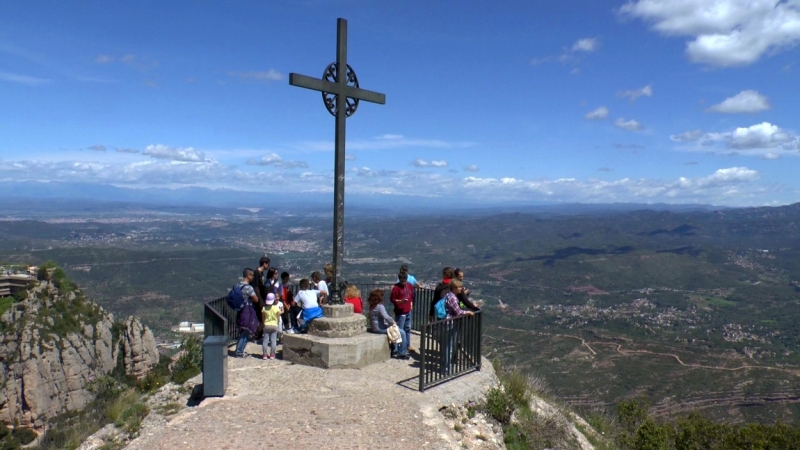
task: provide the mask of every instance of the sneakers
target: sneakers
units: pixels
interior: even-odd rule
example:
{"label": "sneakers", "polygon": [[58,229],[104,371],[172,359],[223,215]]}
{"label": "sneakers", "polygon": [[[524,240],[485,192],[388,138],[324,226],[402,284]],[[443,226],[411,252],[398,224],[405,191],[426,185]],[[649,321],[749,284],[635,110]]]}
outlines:
{"label": "sneakers", "polygon": [[401,360],[409,360],[410,358],[410,356],[406,354],[407,355],[399,355],[395,356],[396,359]]}
{"label": "sneakers", "polygon": [[262,360],[266,360],[271,359],[267,354],[265,354],[262,356]]}
{"label": "sneakers", "polygon": [[276,355],[270,355],[267,357],[271,360],[272,360],[276,359]]}
{"label": "sneakers", "polygon": [[285,331],[284,330],[284,334],[296,334],[297,332],[292,328],[290,329],[289,329]]}

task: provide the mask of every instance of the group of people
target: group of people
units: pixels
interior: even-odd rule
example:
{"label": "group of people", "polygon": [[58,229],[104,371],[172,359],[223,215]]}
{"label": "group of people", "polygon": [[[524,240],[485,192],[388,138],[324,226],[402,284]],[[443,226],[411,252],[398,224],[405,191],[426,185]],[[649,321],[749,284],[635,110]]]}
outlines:
{"label": "group of people", "polygon": [[281,333],[291,334],[304,332],[312,321],[323,316],[321,305],[327,301],[329,294],[328,286],[333,276],[332,264],[325,265],[325,280],[318,271],[313,272],[310,277],[301,279],[298,284],[299,290],[295,296],[290,286],[291,275],[285,271],[279,274],[278,268],[270,267],[271,262],[268,257],[262,257],[256,269],[247,268],[243,270],[242,278],[230,292],[240,292],[246,301],[241,309],[237,308],[237,323],[240,333],[234,356],[243,357],[247,341],[262,339],[263,359],[275,359],[277,342]]}
{"label": "group of people", "polygon": [[[333,275],[332,264],[326,265],[324,270],[325,278],[318,272],[313,272],[310,277],[301,279],[298,284],[299,289],[295,295],[290,287],[291,275],[287,272],[278,273],[278,269],[270,267],[270,259],[262,256],[256,269],[244,269],[242,280],[231,291],[240,291],[246,301],[237,318],[240,336],[235,353],[237,357],[244,356],[244,350],[248,341],[262,339],[263,359],[275,359],[278,337],[283,333],[289,334],[305,332],[312,321],[323,316],[322,307],[330,296],[329,288]],[[389,314],[384,304],[385,289],[375,289],[370,292],[367,301],[370,333],[386,334],[395,324],[400,336],[399,343],[391,345],[391,356],[398,359],[407,360],[412,349],[410,342],[417,279],[409,273],[408,265],[403,264],[400,268],[396,282],[392,287],[389,299],[393,306],[393,315]],[[442,280],[436,286],[428,315],[428,321],[435,321],[473,314],[480,309],[470,299],[470,290],[463,285],[464,270],[445,266],[442,272]],[[344,302],[352,304],[355,314],[364,314],[364,305],[360,291],[356,285],[348,285],[344,294]],[[455,329],[451,326],[444,343],[444,360],[450,361],[456,333]]]}

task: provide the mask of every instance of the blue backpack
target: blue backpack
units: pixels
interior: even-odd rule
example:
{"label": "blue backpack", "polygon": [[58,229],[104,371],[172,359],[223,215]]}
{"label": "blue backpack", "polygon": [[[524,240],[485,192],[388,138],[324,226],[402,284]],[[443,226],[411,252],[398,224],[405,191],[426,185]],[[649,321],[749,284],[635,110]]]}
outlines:
{"label": "blue backpack", "polygon": [[438,320],[442,320],[446,318],[447,314],[445,305],[446,303],[446,297],[441,299],[434,305],[434,306],[436,318]]}
{"label": "blue backpack", "polygon": [[246,304],[246,300],[243,294],[241,285],[239,284],[233,286],[233,287],[229,292],[226,299],[228,306],[235,311],[240,311],[244,308]]}

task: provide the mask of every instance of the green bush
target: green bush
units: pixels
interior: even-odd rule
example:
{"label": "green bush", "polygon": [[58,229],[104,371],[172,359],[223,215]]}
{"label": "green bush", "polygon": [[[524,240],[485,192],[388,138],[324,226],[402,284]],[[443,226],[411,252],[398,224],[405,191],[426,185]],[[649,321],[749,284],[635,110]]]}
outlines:
{"label": "green bush", "polygon": [[123,412],[115,423],[116,426],[123,429],[129,433],[136,433],[139,429],[142,421],[150,412],[149,407],[143,403],[135,403]]}
{"label": "green bush", "polygon": [[13,430],[12,435],[21,445],[26,445],[31,443],[37,438],[38,434],[33,430],[29,428],[25,427],[18,427]]}
{"label": "green bush", "polygon": [[202,362],[202,343],[199,336],[190,335],[183,338],[181,342],[182,354],[175,363],[172,369],[172,380],[177,384],[183,384],[189,379],[195,376],[201,372]]}
{"label": "green bush", "polygon": [[502,424],[508,424],[515,408],[511,398],[503,389],[497,388],[491,388],[486,395],[486,410],[490,416]]}

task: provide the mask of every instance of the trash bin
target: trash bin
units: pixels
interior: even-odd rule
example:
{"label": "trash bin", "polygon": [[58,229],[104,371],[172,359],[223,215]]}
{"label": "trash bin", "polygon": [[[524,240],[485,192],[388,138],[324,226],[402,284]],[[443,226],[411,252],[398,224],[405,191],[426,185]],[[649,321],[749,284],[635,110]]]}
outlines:
{"label": "trash bin", "polygon": [[203,360],[202,364],[203,380],[203,393],[204,397],[220,397],[224,396],[227,388],[227,367],[228,345],[229,340],[227,336],[208,336],[203,343]]}

